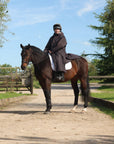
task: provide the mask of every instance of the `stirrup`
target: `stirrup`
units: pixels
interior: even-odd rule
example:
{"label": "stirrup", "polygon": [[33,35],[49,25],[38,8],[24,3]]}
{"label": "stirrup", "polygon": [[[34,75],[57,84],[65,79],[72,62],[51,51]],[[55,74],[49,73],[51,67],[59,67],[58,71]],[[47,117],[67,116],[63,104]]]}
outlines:
{"label": "stirrup", "polygon": [[64,74],[60,75],[58,75],[57,78],[58,80],[63,81],[64,81]]}

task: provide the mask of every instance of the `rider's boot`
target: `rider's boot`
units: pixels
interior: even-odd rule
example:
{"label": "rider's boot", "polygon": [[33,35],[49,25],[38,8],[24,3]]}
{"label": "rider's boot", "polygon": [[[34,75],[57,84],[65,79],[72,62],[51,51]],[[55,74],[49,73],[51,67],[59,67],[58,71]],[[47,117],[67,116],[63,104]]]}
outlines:
{"label": "rider's boot", "polygon": [[57,75],[57,79],[61,81],[64,81],[64,72],[58,72]]}

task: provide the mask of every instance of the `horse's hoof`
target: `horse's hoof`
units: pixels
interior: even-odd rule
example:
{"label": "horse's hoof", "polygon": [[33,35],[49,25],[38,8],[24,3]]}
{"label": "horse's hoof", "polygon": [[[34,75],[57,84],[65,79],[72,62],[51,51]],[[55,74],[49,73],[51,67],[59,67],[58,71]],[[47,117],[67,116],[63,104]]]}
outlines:
{"label": "horse's hoof", "polygon": [[76,104],[73,108],[73,109],[70,110],[70,113],[75,113],[78,106]]}
{"label": "horse's hoof", "polygon": [[87,112],[87,108],[85,108],[81,111],[83,112]]}
{"label": "horse's hoof", "polygon": [[50,111],[45,111],[44,114],[50,114]]}
{"label": "horse's hoof", "polygon": [[71,113],[75,113],[77,111],[72,109],[68,112]]}

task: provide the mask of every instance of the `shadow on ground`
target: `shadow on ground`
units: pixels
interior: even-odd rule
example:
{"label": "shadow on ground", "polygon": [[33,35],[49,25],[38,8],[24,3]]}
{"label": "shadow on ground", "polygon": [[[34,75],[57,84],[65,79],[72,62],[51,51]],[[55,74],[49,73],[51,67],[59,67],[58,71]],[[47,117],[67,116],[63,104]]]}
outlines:
{"label": "shadow on ground", "polygon": [[[10,113],[9,114],[13,113],[14,114],[26,115],[29,114],[41,113],[45,113],[44,112],[46,108],[45,104],[41,103],[43,104],[33,103],[21,103],[23,104],[19,104],[17,105],[21,107],[22,108],[26,108],[24,107],[28,108],[28,109],[27,111],[21,110],[17,111],[19,110],[5,110],[5,109],[0,111],[0,115],[2,113],[6,114]],[[70,111],[73,107],[73,104],[58,103],[54,103],[52,109],[51,108],[51,113],[70,113]],[[82,113],[83,106],[84,105],[80,104],[78,105],[78,109],[80,109],[80,112],[74,112],[77,113]],[[30,111],[29,109],[30,107],[31,109]],[[88,106],[91,107],[91,106],[92,105]],[[34,109],[36,110],[31,110],[33,109]],[[40,109],[42,108],[43,110]],[[38,110],[39,109],[41,110]]]}
{"label": "shadow on ground", "polygon": [[[15,138],[0,138],[1,143],[2,141],[6,142],[4,141],[9,141],[20,142],[24,144],[26,141],[26,144],[53,144],[51,143],[56,144],[64,144],[62,143],[69,144],[113,144],[114,142],[114,138],[113,136],[105,135],[96,135],[92,136],[93,135],[89,136],[90,138],[91,139],[83,140],[69,140],[64,138],[64,140],[57,139],[59,140],[47,138],[45,136],[43,137],[36,137],[30,136],[32,137],[27,136],[23,136]],[[78,138],[78,135],[75,136]],[[28,141],[30,142],[27,142]]]}
{"label": "shadow on ground", "polygon": [[[57,89],[61,90],[68,89],[72,89],[72,88],[71,84],[54,84],[56,85],[52,85],[51,88],[54,90],[59,90]],[[98,89],[100,86],[96,84],[97,85],[90,85],[90,89]],[[80,88],[80,84],[78,84],[79,89]]]}

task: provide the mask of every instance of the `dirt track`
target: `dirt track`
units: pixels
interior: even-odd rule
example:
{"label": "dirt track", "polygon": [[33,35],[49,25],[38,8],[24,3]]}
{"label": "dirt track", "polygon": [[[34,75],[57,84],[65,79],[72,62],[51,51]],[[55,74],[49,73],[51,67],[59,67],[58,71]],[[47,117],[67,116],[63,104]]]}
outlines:
{"label": "dirt track", "polygon": [[79,102],[79,106],[76,113],[69,113],[70,109],[72,108],[73,100],[74,99],[72,90],[68,87],[67,88],[63,87],[63,89],[56,88],[58,87],[53,87],[52,94],[52,96],[53,108],[51,113],[47,115],[43,114],[43,112],[45,109],[45,101],[42,90],[40,89],[35,90],[35,93],[39,94],[37,95],[39,96],[32,96],[21,102],[16,104],[13,104],[5,108],[1,111],[0,112],[0,144],[105,144],[103,143],[109,144],[113,144],[114,142],[114,120],[113,120],[108,116],[102,113],[100,113],[94,109],[90,107],[88,108],[88,112],[86,113],[82,113],[82,102]]}

